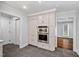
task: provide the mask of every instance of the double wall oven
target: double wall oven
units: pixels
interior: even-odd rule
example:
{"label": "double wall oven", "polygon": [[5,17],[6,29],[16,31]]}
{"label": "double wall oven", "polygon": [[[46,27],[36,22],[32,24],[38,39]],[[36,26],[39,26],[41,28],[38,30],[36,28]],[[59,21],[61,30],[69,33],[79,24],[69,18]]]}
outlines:
{"label": "double wall oven", "polygon": [[38,26],[38,42],[48,43],[48,26]]}

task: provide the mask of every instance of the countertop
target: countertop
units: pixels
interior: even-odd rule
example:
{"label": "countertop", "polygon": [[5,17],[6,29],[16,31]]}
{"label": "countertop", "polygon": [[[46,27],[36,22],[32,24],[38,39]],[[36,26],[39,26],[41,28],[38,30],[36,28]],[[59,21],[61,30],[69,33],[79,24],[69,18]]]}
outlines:
{"label": "countertop", "polygon": [[56,37],[67,38],[71,38],[73,37],[62,36],[58,36]]}

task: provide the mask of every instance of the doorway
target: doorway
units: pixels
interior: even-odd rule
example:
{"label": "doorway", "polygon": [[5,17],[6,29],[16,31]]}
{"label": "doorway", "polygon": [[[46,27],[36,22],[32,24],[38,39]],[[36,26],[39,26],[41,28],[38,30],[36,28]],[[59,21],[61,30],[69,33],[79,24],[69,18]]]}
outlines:
{"label": "doorway", "polygon": [[[74,25],[74,21],[70,20],[72,21],[69,21],[64,18],[62,18],[62,20],[58,18],[56,21],[56,32],[57,34],[56,35],[57,39],[56,40],[57,48],[62,48],[66,49],[73,50],[74,46],[73,48],[73,41],[74,39],[73,34],[74,28],[73,30]],[[63,20],[64,20],[64,21],[63,22]]]}
{"label": "doorway", "polygon": [[16,16],[15,16],[2,12],[0,12],[1,16],[0,14],[0,29],[1,27],[0,32],[0,40],[1,40],[5,41],[3,43],[3,45],[10,44],[20,45],[19,41],[20,43],[20,37],[19,39],[20,35],[20,20],[19,22],[20,18]]}

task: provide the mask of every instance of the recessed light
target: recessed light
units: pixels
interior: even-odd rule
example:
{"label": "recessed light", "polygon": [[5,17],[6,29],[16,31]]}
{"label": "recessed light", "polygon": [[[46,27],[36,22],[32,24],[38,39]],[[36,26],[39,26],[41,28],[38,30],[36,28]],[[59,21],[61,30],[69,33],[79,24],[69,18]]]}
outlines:
{"label": "recessed light", "polygon": [[27,6],[23,5],[23,9],[27,9]]}

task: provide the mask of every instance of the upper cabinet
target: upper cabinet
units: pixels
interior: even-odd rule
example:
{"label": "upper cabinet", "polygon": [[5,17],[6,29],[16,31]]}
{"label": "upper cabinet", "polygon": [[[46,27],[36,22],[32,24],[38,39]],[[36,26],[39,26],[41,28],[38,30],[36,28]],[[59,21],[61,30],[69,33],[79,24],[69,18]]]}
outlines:
{"label": "upper cabinet", "polygon": [[43,15],[38,15],[38,25],[40,26],[44,25],[42,26],[48,26],[48,14],[41,14]]}

